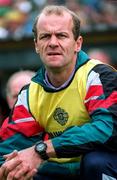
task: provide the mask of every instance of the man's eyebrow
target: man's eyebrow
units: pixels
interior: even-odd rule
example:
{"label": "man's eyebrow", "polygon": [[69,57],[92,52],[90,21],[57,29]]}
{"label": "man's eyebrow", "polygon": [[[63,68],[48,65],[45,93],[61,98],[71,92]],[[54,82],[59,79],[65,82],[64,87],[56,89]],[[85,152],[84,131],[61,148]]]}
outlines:
{"label": "man's eyebrow", "polygon": [[[51,34],[53,33],[49,31],[41,32],[39,31],[39,34]],[[66,33],[68,32],[66,31],[58,31],[54,32],[55,34]]]}
{"label": "man's eyebrow", "polygon": [[67,34],[67,32],[65,31],[58,31],[60,32],[56,32],[56,34]]}
{"label": "man's eyebrow", "polygon": [[51,34],[49,32],[39,32],[39,35]]}

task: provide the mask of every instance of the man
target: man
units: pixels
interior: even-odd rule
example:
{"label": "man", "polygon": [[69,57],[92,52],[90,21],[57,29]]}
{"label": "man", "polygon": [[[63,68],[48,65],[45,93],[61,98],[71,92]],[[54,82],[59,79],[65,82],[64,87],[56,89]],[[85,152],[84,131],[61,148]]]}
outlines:
{"label": "man", "polygon": [[20,70],[22,71],[18,71],[12,74],[8,80],[6,86],[6,99],[3,99],[0,95],[1,99],[0,99],[1,104],[0,123],[0,127],[4,121],[5,118],[9,115],[10,111],[10,109],[12,109],[17,99],[18,94],[22,88],[24,85],[25,87],[25,85],[30,83],[31,79],[35,74],[35,72],[30,70]]}
{"label": "man", "polygon": [[[70,179],[93,180],[116,179],[117,175],[117,160],[116,162],[117,155],[116,151],[117,145],[117,125],[116,121],[117,117],[117,86],[115,82],[117,81],[117,73],[113,68],[98,61],[91,60],[81,49],[82,45],[82,36],[80,36],[80,22],[77,16],[66,8],[62,6],[46,6],[36,20],[33,29],[36,52],[39,54],[44,66],[41,68],[33,79],[29,87],[25,88],[20,92],[18,100],[14,108],[12,119],[17,116],[15,120],[19,122],[18,114],[25,109],[25,120],[28,119],[27,127],[30,121],[34,122],[34,118],[38,124],[38,131],[42,136],[34,146],[24,149],[19,152],[15,151],[8,155],[3,156],[6,160],[0,168],[0,179],[9,180],[17,179],[22,180],[32,179],[36,180],[47,179]],[[17,144],[18,144],[22,141],[20,140]]]}
{"label": "man", "polygon": [[35,74],[35,72],[30,70],[23,70],[16,72],[11,75],[7,82],[6,89],[6,98],[10,109],[12,109],[17,99],[18,94],[23,87],[24,86],[30,83],[30,82],[32,78]]}

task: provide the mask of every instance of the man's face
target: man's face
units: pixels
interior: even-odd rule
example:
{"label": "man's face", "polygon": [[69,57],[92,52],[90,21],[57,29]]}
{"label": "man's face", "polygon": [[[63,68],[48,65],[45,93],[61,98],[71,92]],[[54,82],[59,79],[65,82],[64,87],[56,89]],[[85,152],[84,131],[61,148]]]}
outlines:
{"label": "man's face", "polygon": [[23,86],[20,82],[16,80],[15,82],[15,80],[13,81],[12,82],[10,89],[10,93],[7,97],[7,99],[10,109],[12,109],[17,99],[18,94],[21,89]]}
{"label": "man's face", "polygon": [[12,109],[17,99],[18,95],[18,94],[23,87],[24,86],[27,84],[29,84],[31,80],[31,77],[27,75],[22,74],[21,76],[21,74],[14,79],[12,81],[10,84],[10,92],[7,96],[8,106],[9,104],[10,109]]}
{"label": "man's face", "polygon": [[37,25],[37,40],[35,43],[35,45],[37,53],[39,53],[42,61],[45,65],[47,69],[59,69],[64,68],[70,65],[76,58],[76,52],[80,50],[82,42],[81,37],[79,37],[77,41],[75,41],[72,30],[73,26],[72,17],[67,13],[62,14],[64,15],[59,16],[54,14],[46,16],[47,15],[42,14],[39,19]]}

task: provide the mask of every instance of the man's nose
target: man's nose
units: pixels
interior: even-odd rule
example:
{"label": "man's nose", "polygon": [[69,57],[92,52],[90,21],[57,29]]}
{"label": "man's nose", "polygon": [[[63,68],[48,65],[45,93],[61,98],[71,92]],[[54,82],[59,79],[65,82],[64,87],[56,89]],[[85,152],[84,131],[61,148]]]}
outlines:
{"label": "man's nose", "polygon": [[56,36],[54,35],[52,35],[49,42],[49,46],[53,48],[54,47],[58,46],[58,40]]}

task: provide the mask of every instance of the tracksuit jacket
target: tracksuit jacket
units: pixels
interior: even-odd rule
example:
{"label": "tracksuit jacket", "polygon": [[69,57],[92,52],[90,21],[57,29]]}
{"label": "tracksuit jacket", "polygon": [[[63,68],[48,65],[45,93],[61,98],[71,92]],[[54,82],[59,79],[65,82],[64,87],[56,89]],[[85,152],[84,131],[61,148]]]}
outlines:
{"label": "tracksuit jacket", "polygon": [[45,74],[46,71],[44,67],[41,67],[29,85],[24,87],[20,92],[16,103],[9,117],[4,122],[0,130],[0,163],[1,165],[4,161],[3,155],[11,152],[15,149],[20,150],[32,146],[38,141],[43,138],[51,138],[57,157],[58,158],[51,158],[42,164],[39,169],[41,173],[49,174],[60,172],[59,166],[63,168],[63,174],[75,173],[79,169],[81,156],[88,152],[100,149],[111,151],[117,151],[117,73],[115,69],[108,65],[94,59],[90,59],[86,53],[82,51],[78,52],[74,73],[67,83],[63,86],[59,88],[54,88],[48,85],[46,81]]}

